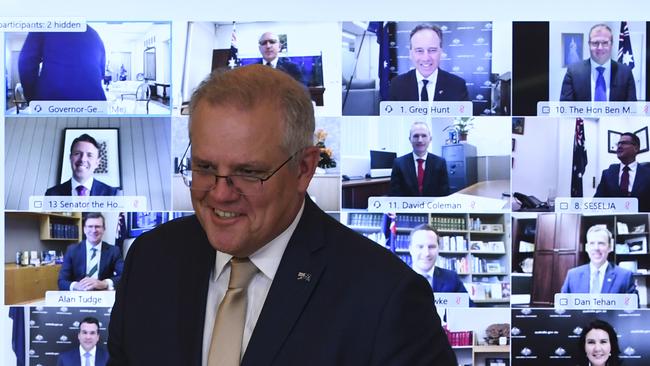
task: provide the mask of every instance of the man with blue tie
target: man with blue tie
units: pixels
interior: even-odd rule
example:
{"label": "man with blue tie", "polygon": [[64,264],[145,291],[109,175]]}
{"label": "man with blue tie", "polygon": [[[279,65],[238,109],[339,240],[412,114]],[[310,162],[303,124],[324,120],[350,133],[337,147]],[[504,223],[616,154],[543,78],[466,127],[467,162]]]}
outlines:
{"label": "man with blue tie", "polygon": [[594,197],[635,197],[638,201],[638,212],[645,212],[650,211],[650,165],[637,162],[636,157],[640,149],[640,140],[638,136],[630,132],[624,132],[618,140],[616,154],[621,164],[612,164],[603,171]]}
{"label": "man with blue tie", "polygon": [[445,269],[435,266],[439,250],[439,238],[433,227],[428,224],[423,224],[416,227],[411,231],[409,241],[409,250],[412,260],[412,267],[414,271],[426,278],[431,285],[434,292],[448,292],[467,293],[465,286],[455,271]]}
{"label": "man with blue tie", "polygon": [[122,274],[123,261],[121,252],[119,248],[102,241],[105,229],[105,219],[101,213],[89,213],[84,217],[83,228],[86,240],[69,247],[64,256],[64,262],[58,275],[58,285],[60,290],[67,291],[114,290]]}
{"label": "man with blue tie", "polygon": [[99,143],[91,136],[84,133],[73,140],[70,149],[70,161],[72,176],[68,181],[48,188],[45,194],[47,196],[114,196],[118,194],[118,189],[110,186],[94,178],[94,173],[100,162],[99,149]]}
{"label": "man with blue tie", "polygon": [[80,322],[78,335],[79,347],[60,354],[57,361],[57,366],[105,366],[108,361],[108,353],[106,349],[97,345],[99,341],[99,320],[93,317],[86,317]]}
{"label": "man with blue tie", "polygon": [[636,85],[630,68],[626,65],[612,60],[611,55],[613,44],[613,35],[610,27],[605,24],[596,24],[590,29],[589,38],[590,59],[577,62],[568,66],[562,85],[560,101],[637,101]]}
{"label": "man with blue tie", "polygon": [[613,247],[613,242],[612,233],[607,229],[605,225],[594,225],[587,230],[585,248],[590,260],[589,263],[569,270],[567,274],[561,290],[562,293],[636,293],[636,288],[632,272],[608,262],[607,258]]}

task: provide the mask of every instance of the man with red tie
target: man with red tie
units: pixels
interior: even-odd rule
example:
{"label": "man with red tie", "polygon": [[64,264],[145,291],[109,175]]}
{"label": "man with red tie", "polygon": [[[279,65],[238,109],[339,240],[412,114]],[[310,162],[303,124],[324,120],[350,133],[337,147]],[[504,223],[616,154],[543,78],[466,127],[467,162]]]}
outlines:
{"label": "man with red tie", "polygon": [[390,185],[389,196],[423,196],[436,197],[449,195],[449,186],[446,162],[444,158],[435,155],[428,152],[428,148],[432,139],[429,127],[425,122],[414,122],[410,128],[409,139],[413,148],[412,152],[396,159],[393,163]]}
{"label": "man with red tie", "polygon": [[118,189],[110,186],[94,178],[94,173],[100,162],[99,143],[91,136],[84,133],[73,140],[70,149],[70,161],[72,176],[68,181],[48,188],[45,194],[47,196],[114,196],[118,194]]}
{"label": "man with red tie", "polygon": [[636,156],[639,152],[640,148],[640,138],[631,132],[625,132],[621,136],[617,145],[617,157],[621,163],[609,165],[609,168],[603,171],[595,196],[596,197],[636,197],[638,200],[638,207],[640,212],[645,212],[650,211],[650,166],[646,163],[640,163],[636,161]]}

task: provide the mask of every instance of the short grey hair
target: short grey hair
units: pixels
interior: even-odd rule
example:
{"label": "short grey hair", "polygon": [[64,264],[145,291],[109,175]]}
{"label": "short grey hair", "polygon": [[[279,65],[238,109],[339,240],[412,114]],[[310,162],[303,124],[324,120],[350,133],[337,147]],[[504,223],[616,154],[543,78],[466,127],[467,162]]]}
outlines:
{"label": "short grey hair", "polygon": [[289,154],[293,154],[306,147],[314,146],[314,136],[315,124],[314,109],[309,95],[305,87],[284,72],[260,64],[256,64],[229,70],[216,70],[195,89],[190,100],[190,127],[193,114],[201,101],[214,106],[230,106],[245,110],[249,110],[260,104],[267,103],[278,108],[284,123],[283,141],[280,146]]}

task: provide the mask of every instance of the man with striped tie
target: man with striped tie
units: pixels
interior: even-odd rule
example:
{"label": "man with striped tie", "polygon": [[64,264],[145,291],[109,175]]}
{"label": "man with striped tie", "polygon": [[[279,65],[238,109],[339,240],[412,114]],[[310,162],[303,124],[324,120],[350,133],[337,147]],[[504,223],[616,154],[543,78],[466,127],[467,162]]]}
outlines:
{"label": "man with striped tie", "polygon": [[123,265],[123,261],[120,248],[102,241],[105,229],[105,219],[101,213],[89,213],[84,216],[83,228],[86,239],[79,243],[69,246],[64,256],[64,262],[59,273],[58,284],[60,290],[80,291],[101,290],[114,290],[121,276]]}

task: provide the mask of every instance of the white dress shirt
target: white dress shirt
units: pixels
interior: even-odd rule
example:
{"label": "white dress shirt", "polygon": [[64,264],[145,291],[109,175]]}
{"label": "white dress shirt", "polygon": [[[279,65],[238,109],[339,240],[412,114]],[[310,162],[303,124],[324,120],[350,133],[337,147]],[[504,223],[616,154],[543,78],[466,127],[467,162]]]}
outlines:
{"label": "white dress shirt", "polygon": [[606,91],[606,98],[609,102],[611,75],[611,60],[602,65],[598,64],[592,59],[590,59],[591,69],[591,101],[594,101],[595,97],[595,91],[596,81],[599,73],[596,69],[596,67],[604,67],[603,76],[605,81]]}
{"label": "white dress shirt", "polygon": [[[629,176],[628,192],[632,192],[632,189],[638,166],[638,162],[634,161],[626,166],[630,167],[628,172]],[[620,185],[621,179],[623,171],[625,164],[621,163],[619,165],[619,172],[618,177],[619,187]]]}
{"label": "white dress shirt", "polygon": [[88,192],[88,196],[90,196],[90,192],[95,178],[91,177],[86,182],[82,184],[77,181],[72,176],[71,181],[71,187],[72,185],[71,194],[73,196],[78,196],[78,193],[76,187],[82,185],[86,188]]}
{"label": "white dress shirt", "polygon": [[430,102],[434,101],[434,96],[436,88],[438,69],[436,68],[434,72],[426,78],[420,74],[418,70],[415,71],[417,83],[418,91],[418,101],[422,91],[423,84],[422,80],[426,79],[428,80],[427,87],[428,101]]}
{"label": "white dress shirt", "polygon": [[[93,347],[90,351],[88,351],[90,353],[89,362],[90,362],[90,366],[95,366],[95,360],[97,347]],[[86,366],[85,361],[86,360],[85,356],[86,350],[85,351],[81,345],[79,347],[80,358],[81,360],[81,366]]]}
{"label": "white dress shirt", "polygon": [[[608,266],[608,262],[606,262],[602,264],[600,268],[596,268],[593,264],[590,263],[590,292],[599,293],[601,293],[604,279],[604,275],[606,271]],[[598,271],[598,286],[596,291],[593,291],[593,289],[591,289],[591,281],[594,276],[594,272]]]}
{"label": "white dress shirt", "polygon": [[[275,275],[287,245],[302,215],[304,208],[304,201],[302,206],[292,223],[279,235],[257,251],[248,257],[259,270],[250,283],[247,290],[247,305],[245,325],[243,335],[241,353],[243,357]],[[206,304],[203,340],[202,365],[207,366],[208,355],[210,348],[212,333],[218,308],[227,290],[231,267],[229,263],[231,255],[217,251],[215,267],[211,276]]]}

